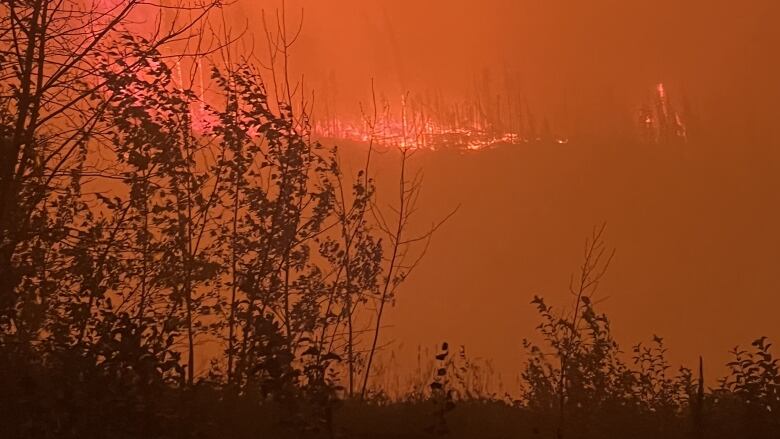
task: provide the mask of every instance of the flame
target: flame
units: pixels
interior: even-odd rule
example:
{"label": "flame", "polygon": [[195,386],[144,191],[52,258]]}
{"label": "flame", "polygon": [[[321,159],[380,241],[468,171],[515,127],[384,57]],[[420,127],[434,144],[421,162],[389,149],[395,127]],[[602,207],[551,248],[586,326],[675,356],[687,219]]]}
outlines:
{"label": "flame", "polygon": [[666,97],[665,87],[663,83],[659,83],[656,87],[658,95],[660,99],[665,99]]}
{"label": "flame", "polygon": [[[434,150],[442,148],[449,148],[476,151],[500,145],[529,143],[533,141],[542,141],[538,138],[530,139],[517,132],[491,133],[485,130],[474,127],[463,127],[449,128],[428,120],[418,131],[412,131],[401,121],[388,121],[372,129],[364,123],[337,120],[329,123],[315,123],[312,130],[315,137],[360,142],[373,142],[379,146],[415,149],[423,149]],[[568,139],[556,137],[555,142],[561,144],[568,143]]]}
{"label": "flame", "polygon": [[640,111],[638,122],[640,140],[646,143],[654,143],[658,144],[669,143],[687,143],[688,139],[688,132],[686,123],[683,115],[676,110],[668,96],[664,83],[658,83],[655,88],[654,104],[651,106],[644,106]]}
{"label": "flame", "polygon": [[[312,133],[319,139],[344,140],[366,143],[370,142],[379,146],[429,150],[450,149],[477,151],[503,145],[516,145],[537,142],[564,144],[568,143],[568,138],[551,136],[541,138],[517,129],[504,129],[500,127],[513,124],[506,120],[492,120],[480,113],[476,106],[463,105],[438,112],[422,105],[412,105],[407,95],[402,95],[400,101],[400,110],[395,113],[391,111],[389,105],[385,104],[383,114],[376,120],[371,121],[366,118],[345,118],[333,117],[315,121],[312,126]],[[536,127],[532,127],[529,131],[534,132]]]}

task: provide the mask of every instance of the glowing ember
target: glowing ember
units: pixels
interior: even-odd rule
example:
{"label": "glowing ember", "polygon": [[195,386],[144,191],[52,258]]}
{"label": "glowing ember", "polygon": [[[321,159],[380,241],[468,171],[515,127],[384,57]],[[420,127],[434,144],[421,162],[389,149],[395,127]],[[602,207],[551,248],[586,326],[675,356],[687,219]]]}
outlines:
{"label": "glowing ember", "polygon": [[375,122],[364,118],[331,118],[323,120],[315,120],[312,129],[314,135],[319,138],[360,142],[370,142],[379,146],[434,150],[443,149],[455,149],[475,151],[502,145],[515,145],[535,142],[565,144],[569,142],[567,138],[552,135],[547,125],[538,136],[532,119],[524,122],[521,115],[515,120],[500,119],[500,111],[496,111],[489,116],[486,111],[475,104],[461,104],[446,108],[434,109],[419,102],[410,103],[406,96],[401,96],[400,110],[394,113],[386,102],[383,106],[384,112]]}

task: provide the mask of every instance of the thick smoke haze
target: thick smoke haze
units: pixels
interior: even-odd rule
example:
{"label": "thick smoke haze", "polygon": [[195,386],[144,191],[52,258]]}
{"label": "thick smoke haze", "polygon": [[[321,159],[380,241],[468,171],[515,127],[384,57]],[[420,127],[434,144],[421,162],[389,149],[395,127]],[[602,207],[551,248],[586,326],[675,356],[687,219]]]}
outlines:
{"label": "thick smoke haze", "polygon": [[[416,344],[430,345],[444,339],[467,345],[473,354],[494,359],[508,386],[520,360],[520,340],[534,329],[537,319],[529,303],[534,294],[543,294],[557,304],[566,303],[569,275],[578,269],[583,241],[594,225],[608,222],[608,244],[617,248],[617,257],[600,290],[623,347],[657,334],[667,337],[673,360],[691,364],[700,352],[713,364],[723,364],[728,348],[749,342],[756,333],[779,337],[778,326],[767,327],[780,301],[780,279],[776,276],[780,256],[777,105],[780,100],[777,20],[780,3],[773,1],[644,1],[396,0],[376,1],[334,0],[286,2],[288,22],[295,23],[305,9],[304,28],[292,52],[292,66],[315,92],[315,107],[321,111],[325,95],[341,112],[351,113],[367,100],[372,77],[380,95],[434,92],[464,100],[488,77],[500,93],[502,81],[511,78],[533,110],[573,140],[569,145],[551,148],[532,146],[475,153],[420,153],[415,162],[426,174],[419,222],[425,226],[460,204],[460,212],[437,234],[425,261],[399,293],[387,336],[404,361],[412,361]],[[697,117],[690,127],[692,143],[673,147],[638,146],[625,141],[638,108],[649,101],[657,83],[665,83],[674,101],[687,103]],[[265,46],[259,9],[271,13],[280,3],[243,1],[232,7],[233,26],[254,35],[254,50],[262,55]],[[392,194],[392,154],[379,159],[376,172],[383,194]]]}
{"label": "thick smoke haze", "polygon": [[[780,4],[769,0],[738,2],[724,0],[650,1],[597,0],[585,2],[562,0],[540,1],[511,0],[465,1],[370,0],[287,1],[287,20],[292,28],[304,9],[304,30],[293,51],[293,62],[319,96],[334,95],[341,111],[355,111],[358,101],[365,101],[372,77],[378,90],[390,96],[438,91],[449,96],[467,96],[487,74],[495,82],[494,89],[500,91],[501,80],[511,77],[533,109],[571,137],[613,137],[646,99],[656,83],[664,82],[678,99],[685,97],[706,126],[740,131],[740,136],[750,133],[757,139],[778,135],[757,128],[772,125],[774,103],[780,95],[775,79],[780,71],[776,52],[780,39],[774,22],[780,14]],[[282,3],[245,1],[236,4],[234,26],[255,35],[254,48],[258,53],[265,49],[259,10],[270,13]]]}
{"label": "thick smoke haze", "polygon": [[780,439],[780,416],[780,130],[780,0],[0,0],[0,437],[397,438],[466,437]]}

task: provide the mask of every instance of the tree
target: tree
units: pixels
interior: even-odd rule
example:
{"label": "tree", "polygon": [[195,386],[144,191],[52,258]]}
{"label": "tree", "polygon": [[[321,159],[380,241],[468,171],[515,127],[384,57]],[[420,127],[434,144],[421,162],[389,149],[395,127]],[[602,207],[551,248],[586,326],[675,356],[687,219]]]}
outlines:
{"label": "tree", "polygon": [[[59,1],[45,0],[19,1],[11,0],[0,3],[0,144],[0,302],[0,324],[6,337],[18,333],[24,315],[47,313],[48,303],[57,302],[47,295],[57,288],[47,287],[43,276],[54,267],[39,267],[44,259],[36,255],[45,247],[45,253],[55,253],[66,247],[75,248],[84,244],[79,241],[90,234],[90,221],[81,197],[83,178],[99,176],[102,172],[97,163],[88,163],[87,155],[108,127],[104,124],[107,102],[99,97],[107,91],[109,78],[102,77],[98,65],[99,59],[111,59],[111,46],[128,36],[126,26],[134,14],[155,12],[145,2],[130,0],[110,6],[73,0]],[[145,52],[131,62],[111,62],[111,68],[116,74],[137,72],[147,60],[147,56],[188,36],[218,3],[204,1],[197,16],[187,21],[159,22],[144,46]],[[115,242],[108,242],[94,268],[98,274],[104,268]],[[112,239],[122,227],[116,224],[117,231],[109,234]]]}

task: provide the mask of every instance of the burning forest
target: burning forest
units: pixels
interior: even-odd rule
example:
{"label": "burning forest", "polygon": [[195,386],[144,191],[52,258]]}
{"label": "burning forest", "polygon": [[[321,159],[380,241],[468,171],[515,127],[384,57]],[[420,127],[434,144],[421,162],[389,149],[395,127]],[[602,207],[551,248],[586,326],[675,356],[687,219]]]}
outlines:
{"label": "burning forest", "polygon": [[395,0],[314,2],[278,1],[2,0],[0,4],[0,436],[11,438],[311,438],[538,437],[555,438],[776,438],[780,429],[780,360],[775,355],[779,232],[776,108],[778,65],[767,49],[780,35],[765,19],[778,9],[774,1],[740,8],[715,2],[702,9],[661,0],[661,5],[596,0],[587,7],[571,2]]}

